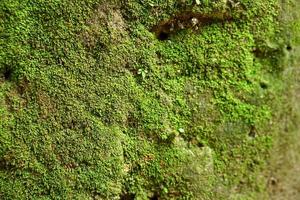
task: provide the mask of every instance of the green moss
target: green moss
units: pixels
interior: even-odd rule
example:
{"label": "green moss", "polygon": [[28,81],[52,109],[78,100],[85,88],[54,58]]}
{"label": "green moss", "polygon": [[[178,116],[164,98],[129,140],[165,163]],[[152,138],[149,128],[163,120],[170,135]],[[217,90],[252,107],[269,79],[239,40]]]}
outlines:
{"label": "green moss", "polygon": [[[269,129],[270,123],[275,118],[281,95],[286,86],[281,75],[292,56],[286,49],[287,42],[291,46],[296,39],[285,39],[287,27],[281,29],[280,4],[275,0],[266,2],[262,0],[248,1],[244,0],[232,5],[223,1],[122,1],[99,1],[85,0],[76,3],[68,0],[12,2],[5,0],[0,3],[1,30],[0,35],[0,142],[0,198],[5,199],[118,199],[123,198],[148,199],[156,197],[163,199],[256,199],[261,194],[265,194],[264,180],[259,178],[274,137]],[[214,16],[225,14],[233,18],[222,23],[214,23],[195,30],[191,28],[178,31],[165,40],[159,40],[151,30],[153,26],[178,14],[187,11]]]}

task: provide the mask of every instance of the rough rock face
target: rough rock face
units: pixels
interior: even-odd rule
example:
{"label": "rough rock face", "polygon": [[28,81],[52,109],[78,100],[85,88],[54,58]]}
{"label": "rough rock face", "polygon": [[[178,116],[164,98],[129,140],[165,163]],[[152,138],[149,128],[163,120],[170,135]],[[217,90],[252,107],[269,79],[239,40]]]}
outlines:
{"label": "rough rock face", "polygon": [[[296,15],[298,8],[292,5],[297,1],[257,0],[156,0],[115,0],[111,1],[93,0],[74,1],[70,0],[29,0],[19,1],[1,0],[0,5],[0,199],[117,199],[124,200],[139,199],[268,199],[267,187],[268,179],[264,173],[268,167],[269,153],[283,131],[293,132],[298,121],[290,99],[284,97],[291,94],[291,87],[296,83],[294,74],[289,72],[297,69],[300,23]],[[292,124],[287,131],[282,115]]]}

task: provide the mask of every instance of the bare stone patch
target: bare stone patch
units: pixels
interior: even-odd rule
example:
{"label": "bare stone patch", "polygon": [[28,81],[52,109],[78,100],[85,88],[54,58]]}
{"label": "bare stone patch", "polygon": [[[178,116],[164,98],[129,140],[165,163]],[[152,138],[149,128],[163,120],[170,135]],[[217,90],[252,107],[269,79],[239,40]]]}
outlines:
{"label": "bare stone patch", "polygon": [[93,48],[97,45],[104,46],[108,43],[113,44],[117,44],[121,42],[126,38],[127,34],[127,27],[120,10],[116,7],[111,5],[102,4],[95,10],[90,19],[87,20],[86,25],[86,29],[81,35],[85,46],[89,48]]}

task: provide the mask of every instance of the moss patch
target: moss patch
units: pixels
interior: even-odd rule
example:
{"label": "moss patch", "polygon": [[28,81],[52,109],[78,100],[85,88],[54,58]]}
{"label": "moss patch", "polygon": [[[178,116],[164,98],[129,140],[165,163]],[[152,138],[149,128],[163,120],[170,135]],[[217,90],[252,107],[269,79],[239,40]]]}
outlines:
{"label": "moss patch", "polygon": [[[0,4],[0,118],[0,198],[5,199],[24,199],[28,198],[47,199],[254,199],[265,192],[264,180],[259,175],[263,168],[274,138],[271,131],[278,127],[273,122],[281,102],[279,97],[286,86],[283,77],[294,40],[285,37],[287,28],[281,29],[280,12],[280,3],[274,0],[266,2],[262,0],[220,1],[97,1],[85,0],[78,2],[68,0],[44,1],[37,0],[17,2],[3,0]],[[169,40],[159,40],[151,30],[158,24],[169,25],[165,21],[177,19],[176,14],[187,13],[197,13],[197,21],[203,16],[210,16],[219,19],[224,15],[234,19],[219,23],[209,23],[197,29],[189,28],[167,34]]]}

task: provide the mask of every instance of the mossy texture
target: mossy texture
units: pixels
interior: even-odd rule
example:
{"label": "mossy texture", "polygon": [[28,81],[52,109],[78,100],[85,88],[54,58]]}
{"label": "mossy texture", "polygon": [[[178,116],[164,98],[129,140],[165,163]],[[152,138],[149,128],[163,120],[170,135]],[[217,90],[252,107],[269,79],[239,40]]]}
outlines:
{"label": "mossy texture", "polygon": [[[0,199],[7,199],[217,199],[256,199],[265,193],[265,180],[259,175],[265,164],[273,138],[272,131],[276,129],[275,119],[282,92],[287,87],[283,81],[284,71],[292,53],[288,50],[299,42],[294,36],[299,32],[299,22],[291,20],[283,26],[282,3],[276,0],[243,0],[237,1],[211,0],[144,0],[84,0],[80,1],[64,0],[25,0],[21,1],[1,0],[0,6]],[[154,27],[175,17],[181,13],[192,13],[214,19],[209,23],[189,24],[191,19],[182,22],[182,29],[160,38],[152,31]]]}

